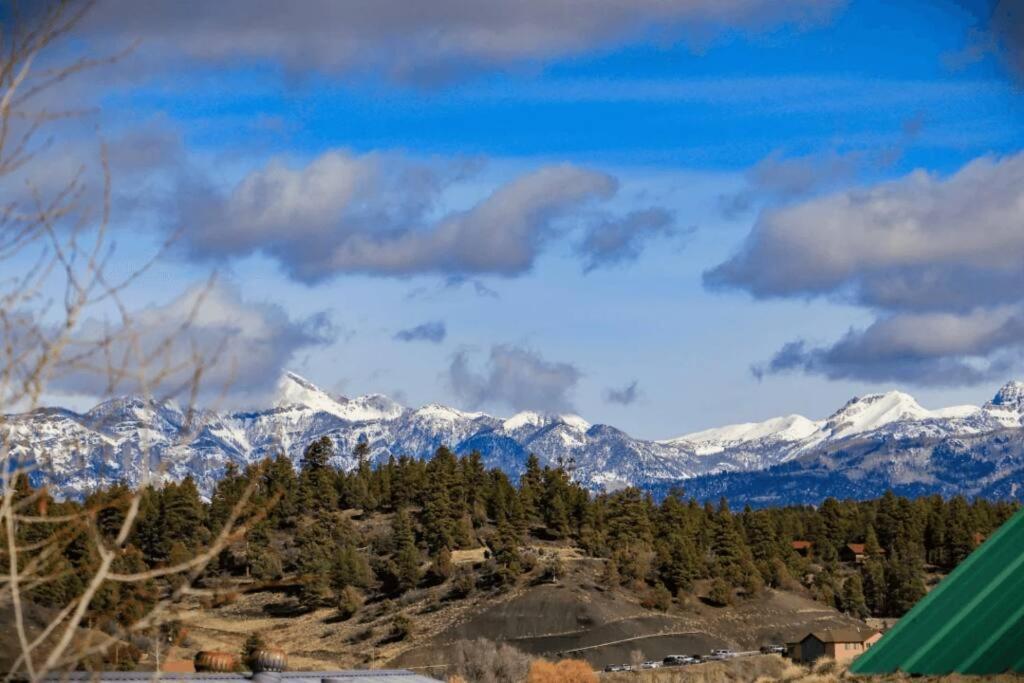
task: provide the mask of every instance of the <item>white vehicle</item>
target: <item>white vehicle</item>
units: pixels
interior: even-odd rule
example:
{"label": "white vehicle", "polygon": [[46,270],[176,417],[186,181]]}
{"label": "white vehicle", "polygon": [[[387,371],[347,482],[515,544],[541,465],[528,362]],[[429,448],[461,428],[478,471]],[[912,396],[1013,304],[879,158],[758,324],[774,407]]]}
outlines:
{"label": "white vehicle", "polygon": [[711,652],[711,658],[717,660],[729,659],[736,656],[736,653],[734,651],[727,649],[713,649]]}
{"label": "white vehicle", "polygon": [[654,660],[647,660],[642,663],[641,668],[644,669],[654,669],[662,667],[662,662]]}

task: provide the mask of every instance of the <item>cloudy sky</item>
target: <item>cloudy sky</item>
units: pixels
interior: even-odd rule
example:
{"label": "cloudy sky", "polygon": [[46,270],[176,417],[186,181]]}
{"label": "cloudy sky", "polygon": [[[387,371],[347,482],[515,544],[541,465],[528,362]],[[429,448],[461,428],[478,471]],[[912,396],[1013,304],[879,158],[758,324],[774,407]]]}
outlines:
{"label": "cloudy sky", "polygon": [[[176,2],[101,0],[49,60],[127,53],[64,84],[56,99],[81,109],[25,173],[44,186],[84,167],[94,173],[97,133],[108,146],[117,268],[126,272],[172,236],[168,255],[134,285],[126,299],[153,340],[199,306],[189,344],[217,350],[213,382],[235,406],[259,403],[285,368],[343,395],[383,392],[411,406],[436,401],[505,415],[526,408],[572,412],[651,438],[792,412],[820,418],[854,395],[900,387],[930,406],[986,400],[1000,384],[1024,370],[1024,15],[1013,0],[527,0],[520,2],[352,0]],[[84,374],[56,378],[49,400],[80,405],[105,389]],[[101,310],[81,324],[84,339],[111,325]]]}

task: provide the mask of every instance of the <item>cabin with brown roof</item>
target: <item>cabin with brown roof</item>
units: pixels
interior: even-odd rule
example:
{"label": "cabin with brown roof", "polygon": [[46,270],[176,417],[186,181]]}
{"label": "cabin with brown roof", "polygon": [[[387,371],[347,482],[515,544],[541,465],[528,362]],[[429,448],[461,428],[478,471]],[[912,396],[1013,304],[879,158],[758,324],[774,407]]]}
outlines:
{"label": "cabin with brown roof", "polygon": [[[840,549],[839,556],[841,561],[849,563],[863,564],[868,557],[865,550],[865,544],[861,543],[850,543]],[[884,549],[879,549],[879,554],[884,554]]]}
{"label": "cabin with brown roof", "polygon": [[828,657],[839,663],[849,662],[865,651],[881,638],[881,633],[872,629],[863,631],[852,628],[826,629],[809,633],[800,640],[787,644],[787,653],[797,663],[812,663],[823,657]]}
{"label": "cabin with brown roof", "polygon": [[850,543],[840,549],[840,557],[841,561],[861,564],[866,560],[865,544],[859,543]]}
{"label": "cabin with brown roof", "polygon": [[813,543],[808,540],[793,540],[791,543],[791,548],[798,554],[804,557],[810,557],[812,553]]}

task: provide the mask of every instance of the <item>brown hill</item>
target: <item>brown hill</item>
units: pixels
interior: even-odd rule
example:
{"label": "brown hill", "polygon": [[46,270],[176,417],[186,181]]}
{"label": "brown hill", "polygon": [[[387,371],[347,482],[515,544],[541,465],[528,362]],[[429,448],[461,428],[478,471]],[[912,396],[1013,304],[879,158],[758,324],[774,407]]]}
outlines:
{"label": "brown hill", "polygon": [[[642,596],[624,588],[607,589],[599,584],[600,561],[586,558],[571,549],[550,547],[533,549],[540,556],[561,555],[567,571],[555,582],[541,582],[539,568],[523,578],[516,588],[504,591],[476,591],[463,598],[453,598],[449,584],[417,589],[394,601],[384,600],[366,604],[354,617],[343,621],[330,609],[301,614],[293,610],[293,601],[285,590],[257,592],[241,596],[233,604],[207,609],[196,603],[179,613],[190,634],[178,657],[188,657],[197,649],[239,650],[248,634],[255,632],[288,651],[293,665],[314,669],[391,665],[441,671],[451,646],[460,640],[482,638],[508,642],[528,653],[553,659],[572,655],[596,666],[629,661],[631,651],[640,649],[646,658],[661,658],[668,654],[705,653],[716,646],[748,651],[766,643],[782,642],[816,628],[850,625],[858,622],[797,593],[770,590],[729,607],[713,607],[700,598],[708,587],[698,586],[697,595],[662,612],[642,606]],[[409,624],[408,635],[395,634],[395,618],[402,617]]]}

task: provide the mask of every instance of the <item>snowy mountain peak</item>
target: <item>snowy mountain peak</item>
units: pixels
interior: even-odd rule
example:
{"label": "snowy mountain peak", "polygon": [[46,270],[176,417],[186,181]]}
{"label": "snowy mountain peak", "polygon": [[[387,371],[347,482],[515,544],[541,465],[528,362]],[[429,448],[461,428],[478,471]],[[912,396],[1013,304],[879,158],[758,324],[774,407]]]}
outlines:
{"label": "snowy mountain peak", "polygon": [[[297,461],[310,442],[326,436],[335,445],[335,465],[345,468],[356,466],[351,455],[357,443],[366,441],[376,461],[403,456],[428,457],[442,444],[459,453],[480,452],[485,463],[518,477],[530,453],[536,454],[543,464],[572,463],[574,478],[595,489],[634,485],[654,488],[698,476],[726,472],[761,472],[783,463],[800,463],[847,449],[883,446],[878,455],[859,463],[863,483],[877,470],[888,468],[903,482],[932,475],[906,469],[918,466],[900,456],[915,443],[960,443],[965,439],[1000,439],[990,452],[1021,458],[1020,476],[1024,482],[1024,451],[1006,451],[1006,443],[1024,442],[1024,382],[1009,382],[984,407],[962,406],[927,411],[909,395],[899,391],[853,398],[825,421],[793,415],[715,428],[660,442],[635,438],[609,425],[593,425],[577,415],[524,411],[505,419],[431,403],[413,411],[383,395],[372,394],[350,399],[332,395],[299,375],[290,372],[281,379],[276,404],[263,410],[232,413],[201,411],[187,417],[175,404],[133,396],[106,401],[85,414],[53,408],[4,417],[3,437],[17,457],[43,464],[35,483],[48,483],[58,495],[81,497],[103,482],[121,480],[141,484],[157,463],[166,482],[192,475],[208,493],[229,461],[241,466],[283,451]],[[950,451],[939,449],[936,457],[948,459]],[[964,460],[953,459],[948,466],[964,467]]]}
{"label": "snowy mountain peak", "polygon": [[506,431],[509,432],[528,427],[538,427],[546,424],[549,420],[544,414],[533,411],[522,411],[505,420],[502,424],[502,428]]}
{"label": "snowy mountain peak", "polygon": [[769,419],[761,422],[742,423],[704,430],[688,434],[667,441],[664,443],[680,443],[685,442],[695,444],[716,442],[721,443],[741,443],[770,438],[781,441],[797,441],[812,435],[820,428],[821,424],[800,415],[791,415]]}
{"label": "snowy mountain peak", "polygon": [[992,406],[996,406],[1018,408],[1024,408],[1024,382],[1015,380],[1002,386],[988,405]]}
{"label": "snowy mountain peak", "polygon": [[826,420],[825,428],[833,438],[871,431],[896,421],[913,421],[926,419],[932,416],[930,412],[919,405],[913,397],[899,390],[885,393],[873,394],[853,398]]}
{"label": "snowy mountain peak", "polygon": [[278,386],[276,405],[280,407],[295,406],[304,406],[312,409],[334,414],[340,409],[340,402],[311,382],[293,372],[287,372],[280,380]]}
{"label": "snowy mountain peak", "polygon": [[462,420],[474,420],[478,418],[488,416],[484,413],[480,412],[467,412],[439,404],[434,403],[427,404],[414,411],[414,415],[423,419],[434,420],[445,422],[454,422]]}
{"label": "snowy mountain peak", "polygon": [[406,408],[401,404],[382,394],[368,394],[352,399],[342,399],[342,404],[344,408],[345,418],[355,421],[374,420],[389,420],[397,418],[406,412]]}
{"label": "snowy mountain peak", "polygon": [[380,394],[371,394],[351,399],[341,397],[335,398],[308,380],[293,372],[287,372],[279,383],[276,403],[277,407],[304,407],[316,412],[326,413],[347,421],[356,422],[394,419],[404,413],[406,409],[388,397]]}
{"label": "snowy mountain peak", "polygon": [[580,431],[586,431],[590,429],[592,425],[582,417],[574,414],[563,414],[558,416],[558,419],[564,424]]}
{"label": "snowy mountain peak", "polygon": [[183,418],[182,411],[173,400],[158,401],[152,398],[136,395],[130,395],[104,401],[91,409],[84,416],[86,420],[93,424],[99,425],[129,420],[145,423],[152,422],[159,418],[172,423],[180,423]]}
{"label": "snowy mountain peak", "polygon": [[565,425],[575,430],[584,432],[590,429],[592,425],[580,416],[573,414],[563,414],[559,415],[547,414],[534,411],[522,411],[503,421],[502,428],[507,432],[512,432],[525,428],[536,428],[554,424],[560,424]]}
{"label": "snowy mountain peak", "polygon": [[1001,426],[1013,428],[1024,425],[1024,382],[1018,381],[1011,381],[1002,387],[996,394],[993,399],[986,404],[983,409],[986,414],[997,421]]}

